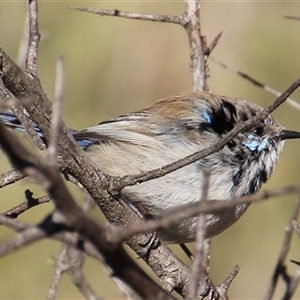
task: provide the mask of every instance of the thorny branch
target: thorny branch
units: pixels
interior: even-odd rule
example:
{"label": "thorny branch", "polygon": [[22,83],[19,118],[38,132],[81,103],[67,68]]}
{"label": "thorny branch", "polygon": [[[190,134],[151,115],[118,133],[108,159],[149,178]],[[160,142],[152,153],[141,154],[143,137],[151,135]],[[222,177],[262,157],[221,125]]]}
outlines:
{"label": "thorny branch", "polygon": [[[227,70],[231,72],[240,76],[246,80],[263,89],[273,95],[277,97],[279,97],[282,93],[268,86],[249,75],[244,72],[242,72],[226,64],[220,60],[210,56],[210,60],[214,62],[222,67]],[[288,97],[286,101],[288,103],[293,107],[299,110],[300,110],[300,104],[296,101],[289,97]]]}
{"label": "thorny branch", "polygon": [[170,15],[148,14],[133,13],[121,11],[117,9],[82,8],[70,7],[72,9],[97,14],[101,16],[110,16],[121,17],[130,19],[151,21],[164,23],[164,22],[176,24],[182,26],[186,31],[189,40],[190,58],[191,63],[190,66],[190,72],[192,77],[193,91],[207,91],[207,77],[208,77],[206,65],[206,61],[207,57],[216,45],[221,35],[220,33],[212,43],[208,49],[204,43],[205,38],[201,36],[200,15],[200,1],[189,0],[185,0],[185,11],[179,16]]}
{"label": "thorny branch", "polygon": [[[81,177],[80,173],[86,177],[88,174],[94,178],[92,180],[87,178],[82,183],[84,187],[88,190],[111,222],[117,222],[126,225],[131,222],[136,223],[141,222],[133,212],[125,206],[120,205],[114,202],[112,206],[112,200],[105,192],[106,190],[105,185],[110,179],[101,173],[99,181],[99,175],[95,173],[95,168],[88,170],[90,166],[90,162],[83,159],[81,152],[77,150],[76,146],[71,142],[63,142],[64,138],[73,140],[66,130],[63,123],[61,123],[61,129],[60,133],[61,141],[59,145],[61,153],[65,151],[69,152],[68,158],[64,157],[61,160],[63,172],[68,172],[77,179]],[[189,273],[187,268],[173,256],[168,248],[161,244],[157,249],[153,249],[146,260],[162,281],[165,289],[170,290],[174,289],[184,294],[188,283]],[[22,80],[28,83],[22,86],[22,90],[18,89],[14,82],[9,80],[10,76],[6,76],[6,82],[15,92],[15,94],[19,99],[29,92],[34,95],[36,101],[39,97],[38,106],[34,104],[27,108],[29,114],[38,125],[44,134],[45,140],[49,143],[49,123],[51,109],[47,98],[40,86],[38,78],[32,78],[32,83],[21,74]],[[141,250],[139,238],[146,239],[144,235],[128,242],[138,254]],[[214,288],[208,279],[204,277],[203,282],[207,283],[209,287],[204,289],[210,289],[209,296],[213,293]],[[30,29],[30,33],[37,32],[37,23],[34,18],[30,18],[32,24],[36,24],[35,31]],[[82,166],[75,166],[70,159],[74,157],[76,163],[80,162]],[[180,272],[183,276],[173,276],[172,266],[177,273]],[[97,190],[95,186],[91,187],[93,180],[97,181]],[[156,255],[159,254],[161,263],[158,264]],[[36,59],[37,57],[37,48],[32,47],[31,49],[35,49]],[[8,73],[13,69],[5,68]],[[8,60],[4,55],[6,62],[13,63]],[[183,26],[190,20],[185,20]],[[168,257],[168,260],[161,257]],[[113,208],[118,205],[118,209]],[[36,68],[32,67],[33,71]]]}
{"label": "thorny branch", "polygon": [[[60,158],[59,162],[64,173],[68,173],[79,181],[101,208],[108,219],[112,224],[121,224],[125,226],[132,224],[138,224],[143,221],[125,204],[121,201],[116,201],[107,194],[107,187],[110,177],[100,172],[76,144],[72,136],[68,131],[63,122],[61,120],[60,125],[60,135],[58,142],[60,153]],[[48,99],[41,87],[37,77],[31,78],[24,74],[2,50],[0,50],[0,57],[3,75],[4,74],[6,88],[14,91],[15,96],[23,98],[33,93],[35,100],[26,108],[33,119],[41,129],[44,135],[46,141],[49,141],[50,134],[50,107]],[[162,283],[163,288],[169,291],[176,290],[179,294],[184,294],[189,281],[189,269],[172,253],[168,247],[161,243],[156,249],[152,249],[148,257],[142,257],[149,265],[160,279]],[[127,242],[139,256],[143,252],[144,248],[142,245],[149,240],[148,235],[143,234],[127,241]],[[203,278],[209,288],[213,290],[213,285],[208,278]],[[179,271],[181,276],[176,275]]]}
{"label": "thorny branch", "polygon": [[233,207],[240,204],[257,202],[279,196],[290,194],[296,194],[300,193],[300,185],[294,185],[270,190],[266,190],[253,194],[246,195],[242,197],[234,198],[227,201],[217,200],[211,200],[208,202],[195,202],[180,206],[167,212],[163,217],[149,220],[138,225],[139,226],[132,225],[125,228],[121,227],[116,231],[114,236],[115,242],[126,240],[129,237],[142,232],[152,231],[158,229],[166,229],[171,227],[179,221],[191,217],[196,216],[201,213],[208,214]]}
{"label": "thorny branch", "polygon": [[[186,12],[180,16],[143,15],[121,12],[117,10],[110,10],[103,13],[102,9],[102,15],[109,15],[125,17],[135,19],[140,19],[163,22],[169,22],[179,24],[183,26],[187,29],[192,22],[187,12],[192,9],[196,21],[195,26],[190,32],[194,30],[195,36],[190,33],[190,44],[194,44],[202,49],[195,49],[200,52],[191,59],[197,58],[192,64],[191,72],[193,76],[194,90],[205,90],[206,86],[205,55],[209,55],[214,46],[214,42],[206,50],[202,42],[205,40],[201,38],[200,30],[199,9],[197,1],[186,1]],[[59,137],[62,140],[58,141],[58,146],[61,152],[68,151],[71,157],[75,157],[75,161],[79,164],[79,169],[74,168],[74,163],[67,159],[62,165],[64,171],[69,172],[77,178],[84,174],[88,177],[83,183],[84,186],[96,200],[99,206],[103,208],[105,212],[109,214],[108,209],[100,201],[100,197],[104,203],[106,201],[110,204],[112,204],[111,199],[107,194],[103,193],[104,189],[100,192],[94,189],[88,184],[88,180],[93,181],[101,182],[99,189],[105,188],[107,183],[111,179],[104,174],[95,172],[94,166],[89,164],[89,161],[82,160],[81,153],[72,142],[72,138],[61,121]],[[163,176],[168,173],[221,149],[235,134],[252,126],[254,126],[255,122],[269,114],[285,100],[286,94],[291,93],[299,84],[299,80],[291,86],[291,90],[287,90],[285,94],[280,97],[268,108],[250,122],[247,123],[245,127],[240,126],[235,133],[234,129],[225,139],[216,144],[207,152],[199,153],[164,167],[162,172],[153,171],[146,174],[140,174],[136,176],[128,176],[121,179],[114,178],[110,187],[112,191],[116,196],[123,187]],[[49,143],[49,136],[51,135],[50,126],[50,106],[47,98],[40,86],[37,78],[32,78],[32,82],[19,73],[20,79],[25,81],[25,94],[34,95],[34,101],[41,100],[39,108],[34,105],[29,109],[29,113],[38,124],[45,134],[45,138]],[[28,72],[36,76],[36,66],[39,36],[37,22],[37,1],[31,0],[30,5],[29,17],[30,23],[30,37],[29,46],[26,64]],[[5,80],[5,85],[9,91],[14,91],[12,92],[18,99],[20,95],[24,97],[17,82],[14,82],[12,78],[8,76]],[[185,273],[182,281],[172,282],[168,287],[164,286],[168,290],[174,289],[181,290],[182,295],[186,294],[186,286],[184,281],[188,278]],[[4,57],[3,71],[7,73],[12,70],[17,73],[20,72],[12,66],[3,51],[1,54],[2,63]],[[125,210],[135,223],[136,217]],[[154,228],[161,226],[169,226],[168,224],[159,225],[155,224]],[[121,220],[121,223],[129,224],[128,220]],[[183,273],[188,271],[183,265],[182,267]],[[207,207],[207,212],[215,207]],[[114,220],[114,216],[108,216],[109,219]],[[53,213],[54,220],[58,215]],[[146,231],[150,228],[149,221]],[[59,210],[60,203],[56,202]],[[202,213],[201,208],[197,213]],[[191,50],[195,50],[192,45]],[[80,167],[84,172],[80,172]],[[208,283],[209,288],[213,288]],[[199,39],[196,42],[194,38]],[[248,201],[244,199],[239,201]],[[294,188],[295,191],[300,189]],[[196,72],[200,70],[200,74]],[[115,209],[111,206],[111,210]],[[9,182],[6,177],[6,182]],[[177,271],[176,275],[178,275],[178,268]],[[128,234],[129,230],[127,236],[133,233]]]}
{"label": "thorny branch", "polygon": [[[55,272],[48,293],[47,300],[56,299],[59,284],[64,273],[68,273],[72,281],[81,293],[86,299],[100,300],[92,288],[87,281],[83,273],[84,253],[78,249],[72,248],[68,243],[64,243],[62,247],[61,253],[55,261]],[[84,212],[88,213],[92,207],[93,200],[90,197],[86,197],[83,207]],[[73,233],[74,237],[80,240],[80,236],[76,233]]]}
{"label": "thorny branch", "polygon": [[[49,193],[53,198],[56,209],[50,218],[47,218],[40,226],[50,235],[60,230],[60,225],[72,230],[75,230],[85,238],[91,241],[102,255],[107,265],[113,269],[115,275],[132,287],[141,296],[147,298],[166,299],[171,298],[152,281],[135,263],[128,255],[121,246],[114,245],[109,242],[109,227],[100,226],[86,215],[75,202],[63,183],[58,170],[53,166],[41,163],[39,159],[31,153],[11,135],[2,123],[0,123],[0,143],[4,152],[6,153],[13,165],[42,185]],[[17,235],[25,238],[24,232]],[[27,236],[28,239],[32,239],[32,236]]]}
{"label": "thorny branch", "polygon": [[[198,217],[197,226],[196,238],[195,245],[195,251],[193,264],[191,270],[191,280],[187,297],[186,298],[190,300],[196,299],[197,297],[198,285],[199,287],[201,276],[201,272],[203,272],[202,266],[204,259],[205,236],[206,230],[205,226],[206,220],[206,215],[203,213],[199,213]],[[200,203],[207,203],[208,199],[207,199],[209,187],[210,170],[204,168],[203,173],[204,179],[203,183],[202,192]]]}
{"label": "thorny branch", "polygon": [[112,194],[118,194],[125,186],[129,186],[133,185],[161,177],[210,155],[211,154],[221,150],[227,143],[239,133],[253,127],[261,120],[263,120],[277,108],[286,101],[286,100],[300,85],[300,77],[268,107],[258,114],[252,119],[238,124],[221,139],[217,142],[206,148],[191,155],[172,163],[151,171],[142,173],[135,175],[129,175],[125,176],[118,180],[112,180],[109,189]]}
{"label": "thorny branch", "polygon": [[[272,299],[279,277],[282,276],[284,280],[284,278],[289,278],[286,282],[288,291],[291,291],[289,287],[290,286],[290,277],[286,272],[285,261],[289,251],[291,243],[292,236],[294,231],[293,224],[294,221],[297,220],[300,210],[300,196],[298,196],[295,203],[290,219],[285,229],[285,234],[284,238],[280,252],[271,281],[265,296],[264,295],[264,300],[268,300]],[[291,299],[292,294],[289,294],[289,298],[284,299]],[[299,276],[300,274],[296,275],[299,281]]]}

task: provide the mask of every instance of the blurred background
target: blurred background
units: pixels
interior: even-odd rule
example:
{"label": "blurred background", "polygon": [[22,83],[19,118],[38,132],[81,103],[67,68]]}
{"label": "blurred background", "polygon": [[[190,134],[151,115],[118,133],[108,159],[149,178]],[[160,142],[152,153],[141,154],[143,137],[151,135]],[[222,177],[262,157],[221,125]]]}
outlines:
{"label": "blurred background", "polygon": [[[99,16],[67,9],[71,6],[81,7],[116,8],[131,12],[166,14],[181,14],[184,8],[184,1],[147,1],[39,1],[39,24],[42,37],[39,50],[38,73],[45,91],[53,99],[56,60],[60,54],[64,54],[66,79],[63,107],[63,118],[70,127],[81,129],[124,113],[140,109],[160,98],[172,94],[192,91],[189,70],[189,50],[185,31],[177,25]],[[284,19],[285,15],[300,16],[300,2],[272,2],[242,1],[234,2],[204,1],[201,5],[201,16],[202,34],[207,36],[208,44],[221,30],[223,35],[212,55],[280,91],[284,91],[299,75],[300,57],[300,22]],[[281,245],[285,228],[294,205],[295,195],[275,199],[252,205],[240,221],[219,236],[215,237],[212,242],[211,275],[216,284],[221,283],[236,264],[241,264],[241,271],[229,289],[230,299],[261,299],[268,287]],[[62,247],[56,241],[44,240],[0,260],[0,299],[43,299],[47,293],[54,271],[53,261]],[[208,83],[212,92],[235,97],[242,97],[264,106],[270,104],[275,97],[210,62],[210,78]],[[17,58],[24,27],[27,7],[26,1],[10,2],[0,1],[0,45],[13,59]],[[299,183],[300,165],[300,141],[288,141],[273,177],[264,188],[269,189],[276,187]],[[88,258],[84,268],[87,279],[99,295],[107,299],[118,299],[121,295],[101,264]],[[0,190],[0,211],[3,212],[24,200],[24,190],[30,188],[36,197],[43,195],[43,191],[26,180]],[[300,130],[300,112],[285,103],[273,114],[287,129]],[[20,220],[32,224],[39,222],[53,207],[51,203],[36,207],[20,216]],[[59,289],[58,299],[79,299],[83,298],[65,275]],[[300,241],[295,236],[288,259],[300,260]],[[10,167],[3,153],[0,153],[0,174],[5,173]],[[12,236],[13,232],[1,226],[0,231],[0,242]],[[92,216],[100,222],[106,222],[98,209],[94,209]],[[185,262],[189,263],[177,245],[171,247]],[[80,202],[83,197],[81,193],[70,185],[73,193]],[[276,294],[277,299],[283,294],[284,285],[280,284]],[[296,266],[287,262],[288,269],[294,273]],[[291,96],[300,102],[300,90]],[[295,298],[300,298],[300,291]]]}

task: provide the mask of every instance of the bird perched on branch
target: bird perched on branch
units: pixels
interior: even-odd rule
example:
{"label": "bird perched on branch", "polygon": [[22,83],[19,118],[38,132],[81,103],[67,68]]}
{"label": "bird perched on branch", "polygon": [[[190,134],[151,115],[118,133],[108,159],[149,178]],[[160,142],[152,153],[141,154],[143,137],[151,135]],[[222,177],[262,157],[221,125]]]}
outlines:
{"label": "bird perched on branch", "polygon": [[[104,172],[113,176],[123,176],[152,170],[169,164],[210,146],[218,141],[239,123],[252,119],[264,109],[243,99],[238,99],[207,93],[196,92],[182,95],[174,95],[160,100],[143,110],[123,115],[88,128],[80,132],[74,132],[74,137],[90,157],[99,167]],[[201,199],[204,175],[203,171],[205,167],[210,170],[209,186],[207,198],[226,201],[232,198],[254,193],[258,191],[261,187],[271,176],[286,139],[300,138],[300,132],[285,130],[272,116],[268,116],[255,127],[238,134],[228,142],[224,148],[206,157],[162,177],[132,186],[125,187],[121,193],[122,198],[133,206],[141,203],[154,218],[161,216],[175,207],[197,201]],[[220,233],[237,221],[246,210],[249,204],[238,205],[206,216],[206,237],[211,237]],[[196,216],[179,222],[175,227],[159,232],[164,241],[172,243],[185,243],[195,240]],[[5,113],[1,113],[0,117],[8,126],[20,128],[22,126],[15,116]]]}

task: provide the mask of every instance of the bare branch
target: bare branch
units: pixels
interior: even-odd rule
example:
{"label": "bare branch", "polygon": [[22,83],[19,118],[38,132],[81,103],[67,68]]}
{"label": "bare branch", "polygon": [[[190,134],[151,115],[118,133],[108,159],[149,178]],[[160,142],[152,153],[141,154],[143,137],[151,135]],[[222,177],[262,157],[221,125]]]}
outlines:
{"label": "bare branch", "polygon": [[[201,34],[200,19],[200,6],[199,1],[189,0],[185,0],[185,10],[183,14],[179,16],[169,15],[143,14],[126,12],[115,9],[106,9],[82,8],[70,7],[71,9],[98,14],[101,16],[112,16],[138,20],[143,20],[159,22],[166,22],[180,25],[184,27],[188,35],[190,51],[190,59],[191,63],[190,68],[190,72],[192,77],[193,87],[193,91],[207,91],[207,86],[206,82],[207,78],[206,66],[205,47]],[[216,44],[220,36],[220,34],[215,41]],[[212,51],[214,44],[209,51]]]}
{"label": "bare branch", "polygon": [[[39,226],[50,234],[55,230],[55,226],[62,225],[76,231],[92,242],[97,248],[100,253],[104,256],[106,264],[111,268],[118,277],[134,289],[140,295],[146,298],[169,299],[173,298],[165,292],[146,275],[128,255],[120,245],[110,243],[110,238],[111,232],[110,227],[101,226],[87,216],[76,203],[67,189],[62,180],[58,170],[46,164],[42,164],[38,157],[29,152],[5,127],[1,122],[0,125],[0,143],[4,152],[7,154],[11,162],[18,168],[44,186],[52,197],[57,210]],[[42,237],[35,232],[25,230],[17,235],[6,243],[2,248],[0,244],[0,255],[3,254],[2,249],[6,253],[18,248],[24,239],[27,244]]]}
{"label": "bare branch", "polygon": [[[196,236],[195,251],[193,264],[191,270],[191,279],[188,293],[186,298],[190,300],[197,299],[197,292],[201,277],[201,272],[203,272],[202,264],[204,257],[204,248],[206,228],[206,216],[204,213],[200,213],[198,216]],[[200,203],[204,203],[208,201],[207,197],[208,193],[209,185],[210,170],[204,168],[203,173],[203,180],[202,195]]]}
{"label": "bare branch", "polygon": [[13,169],[4,174],[0,176],[0,188],[7,186],[16,182],[26,177],[26,176],[19,171]]}
{"label": "bare branch", "polygon": [[256,115],[253,119],[243,122],[241,122],[230,131],[221,139],[219,141],[204,149],[186,157],[170,164],[161,167],[148,172],[144,172],[136,175],[129,175],[125,176],[118,180],[112,180],[110,184],[109,190],[112,195],[118,195],[121,190],[126,186],[130,186],[147,181],[161,177],[210,155],[211,154],[221,150],[229,141],[239,133],[248,129],[255,126],[258,121],[263,120],[270,114],[279,106],[286,101],[287,97],[293,93],[300,85],[300,79],[298,79],[284,92],[269,106],[260,113]]}
{"label": "bare branch", "polygon": [[201,36],[200,15],[200,2],[193,0],[185,0],[185,7],[184,18],[189,21],[185,23],[185,28],[189,39],[190,49],[190,56],[191,64],[190,69],[192,77],[193,87],[193,91],[206,91],[207,89],[206,78],[207,80],[206,67],[206,61],[204,53],[204,47]]}
{"label": "bare branch", "polygon": [[207,55],[207,57],[211,54],[213,50],[217,45],[223,33],[224,32],[220,32],[213,40],[209,46],[208,47],[206,51],[205,50],[205,55]]}
{"label": "bare branch", "polygon": [[184,219],[199,215],[200,213],[207,214],[230,208],[245,203],[252,203],[283,195],[300,193],[300,185],[295,185],[269,190],[264,190],[257,193],[231,199],[226,201],[222,200],[216,200],[212,199],[206,202],[195,202],[179,206],[169,211],[162,217],[145,221],[137,226],[135,225],[131,225],[125,228],[119,227],[114,229],[114,235],[112,235],[113,239],[116,239],[115,242],[125,240],[129,237],[144,232],[148,232],[160,229],[166,229],[171,227],[175,224]]}
{"label": "bare branch", "polygon": [[8,102],[8,100],[13,100],[14,105],[10,107],[12,111],[18,118],[24,127],[26,131],[29,135],[32,141],[40,150],[44,150],[45,146],[43,142],[37,133],[33,126],[31,121],[28,116],[27,112],[21,107],[22,101],[18,101],[14,96],[5,86],[2,80],[2,78],[0,78],[0,96],[2,96],[5,100],[5,102]]}
{"label": "bare branch", "polygon": [[222,295],[223,299],[228,299],[227,292],[229,288],[235,277],[236,277],[240,270],[240,266],[238,265],[236,265],[232,271],[220,286],[217,287],[219,294]]}
{"label": "bare branch", "polygon": [[[108,184],[111,178],[99,170],[88,158],[79,147],[63,122],[61,120],[60,125],[60,137],[58,141],[61,156],[60,163],[63,173],[68,174],[77,179],[93,198],[111,223],[125,225],[142,223],[142,221],[132,209],[122,201],[117,201],[108,194]],[[51,107],[49,99],[42,89],[38,78],[29,76],[18,67],[0,47],[0,70],[3,74],[3,80],[5,85],[8,90],[13,90],[15,95],[19,98],[25,98],[31,95],[35,95],[35,101],[28,106],[26,108],[33,120],[39,127],[43,133],[45,140],[49,142],[50,132],[50,123]],[[189,282],[190,271],[188,267],[181,261],[174,254],[167,246],[162,243],[156,248],[151,250],[148,257],[142,257],[155,273],[162,283],[163,288],[169,291],[175,291],[182,295],[187,291],[187,286]],[[126,242],[139,256],[143,252],[144,248],[143,246],[148,239],[148,235],[143,233]],[[206,290],[212,291],[216,291],[212,281],[203,275],[203,280],[206,284]]]}
{"label": "bare branch", "polygon": [[294,220],[292,223],[294,229],[298,237],[299,239],[300,237],[300,228],[296,221]]}
{"label": "bare branch", "polygon": [[27,54],[26,63],[26,70],[30,73],[34,75],[36,75],[37,60],[38,52],[38,47],[40,38],[40,34],[38,30],[38,13],[37,0],[28,0],[29,4],[29,41]]}
{"label": "bare branch", "polygon": [[62,103],[63,94],[64,80],[64,73],[63,58],[61,55],[58,59],[56,67],[56,71],[55,94],[55,101],[53,105],[52,117],[51,122],[51,133],[50,140],[48,148],[49,156],[49,160],[55,167],[57,164],[57,146],[58,148],[57,142],[59,133],[59,129]]}
{"label": "bare branch", "polygon": [[211,238],[207,239],[205,239],[204,244],[204,248],[203,250],[204,252],[202,264],[203,267],[209,275],[210,269],[210,265],[211,251]]}
{"label": "bare branch", "polygon": [[[238,75],[254,84],[255,85],[263,89],[271,94],[276,96],[277,97],[281,96],[281,92],[277,91],[274,89],[270,87],[255,79],[251,76],[232,67],[231,67],[220,60],[212,57],[209,59],[222,67],[227,70],[237,75]],[[299,110],[300,110],[300,104],[296,101],[291,98],[288,97],[286,100],[291,106]]]}
{"label": "bare branch", "polygon": [[22,69],[25,67],[27,52],[29,50],[27,50],[29,42],[29,12],[27,12],[27,14],[25,18],[23,33],[19,48],[18,56],[16,60],[16,62]]}
{"label": "bare branch", "polygon": [[65,244],[63,244],[61,253],[60,254],[56,260],[55,264],[56,266],[55,271],[47,296],[46,300],[52,300],[56,299],[59,283],[61,280],[63,273],[68,270],[69,266],[66,262],[66,258],[67,252],[69,248],[70,247]]}
{"label": "bare branch", "polygon": [[293,296],[295,293],[300,281],[300,268],[297,268],[297,269],[293,277],[291,278],[290,279],[287,285],[286,293],[282,299],[285,300],[289,300],[293,299]]}
{"label": "bare branch", "polygon": [[296,16],[284,16],[285,19],[288,19],[300,21],[300,17]]}
{"label": "bare branch", "polygon": [[36,199],[32,197],[33,193],[28,190],[26,190],[25,193],[25,198],[24,202],[6,211],[4,214],[13,218],[17,218],[19,215],[23,213],[29,209],[33,207],[41,204],[48,203],[51,199],[52,198],[48,195],[46,195],[42,197]]}
{"label": "bare branch", "polygon": [[[0,214],[0,223],[5,226],[10,228],[16,231],[28,230],[31,228],[35,228],[36,232],[38,232],[40,238],[49,238],[54,239],[58,241],[66,243],[74,248],[78,248],[79,242],[81,241],[81,250],[88,254],[90,256],[96,259],[101,262],[104,262],[102,257],[93,244],[88,241],[84,241],[78,239],[73,233],[65,232],[54,233],[52,236],[48,236],[46,231],[41,228],[28,225],[16,219],[11,218]],[[11,243],[8,241],[6,242],[1,242],[0,249],[0,255],[4,256],[8,252],[4,252],[7,250],[9,253],[10,249],[6,249],[5,243]],[[23,244],[20,246],[22,247],[26,245],[27,241],[23,238]]]}
{"label": "bare branch", "polygon": [[68,253],[68,260],[69,264],[68,273],[72,281],[77,288],[84,297],[84,298],[94,300],[100,299],[87,281],[83,273],[83,268],[84,256],[82,252],[74,248],[69,248]]}
{"label": "bare branch", "polygon": [[300,196],[298,196],[295,203],[290,220],[289,221],[289,222],[285,228],[285,234],[284,238],[280,252],[271,281],[266,294],[264,297],[265,300],[269,300],[272,299],[275,289],[276,286],[280,275],[285,274],[285,267],[284,263],[285,261],[290,248],[291,241],[294,230],[293,229],[293,223],[297,218],[299,214],[300,210]]}
{"label": "bare branch", "polygon": [[[82,269],[84,261],[84,257],[83,252],[77,249],[71,247],[66,243],[62,246],[62,250],[56,262],[56,267],[54,276],[52,282],[51,286],[48,292],[48,299],[55,299],[60,279],[62,277],[63,273],[67,272],[75,286],[76,286],[82,295],[87,299],[96,300],[100,299],[96,294],[85,278]],[[94,203],[91,197],[87,196],[84,202],[83,206],[83,210],[88,213],[92,207]],[[78,234],[74,233],[73,235],[79,240]]]}
{"label": "bare branch", "polygon": [[127,12],[118,10],[119,9],[107,9],[91,8],[87,8],[69,7],[70,9],[97,14],[101,16],[112,16],[125,18],[137,20],[141,20],[159,22],[164,22],[178,24],[183,25],[181,16],[168,15],[150,14],[144,14]]}

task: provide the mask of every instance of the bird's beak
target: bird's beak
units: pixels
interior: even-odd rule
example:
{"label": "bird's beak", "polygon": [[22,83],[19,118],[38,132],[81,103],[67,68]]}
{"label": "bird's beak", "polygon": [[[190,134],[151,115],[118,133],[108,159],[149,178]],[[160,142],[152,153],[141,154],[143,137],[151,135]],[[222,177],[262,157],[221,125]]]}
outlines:
{"label": "bird's beak", "polygon": [[281,140],[291,139],[295,139],[300,138],[300,132],[288,130],[282,130],[279,136]]}

